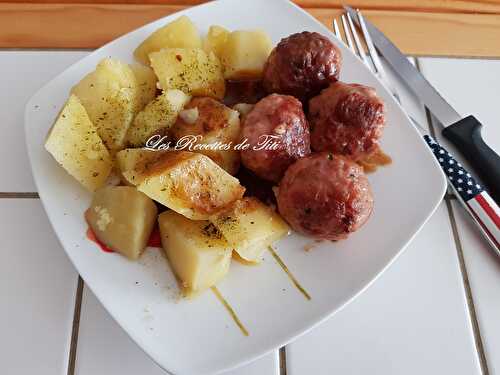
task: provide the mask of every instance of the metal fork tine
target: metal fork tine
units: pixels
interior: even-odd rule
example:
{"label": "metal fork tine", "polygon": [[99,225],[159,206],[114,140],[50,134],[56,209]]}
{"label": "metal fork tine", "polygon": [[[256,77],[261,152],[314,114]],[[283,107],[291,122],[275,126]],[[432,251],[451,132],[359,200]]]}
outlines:
{"label": "metal fork tine", "polygon": [[389,80],[376,50],[374,46],[373,42],[365,24],[364,19],[359,9],[356,11],[364,38],[367,45],[369,54],[374,66],[379,77],[384,83],[391,92],[398,102],[400,102],[400,98],[397,92]]}
{"label": "metal fork tine", "polygon": [[371,59],[375,68],[380,74],[384,75],[384,69],[377,53],[370,35],[368,31],[363,17],[360,10],[358,8],[357,14],[360,25],[361,30],[363,34],[368,50]]}
{"label": "metal fork tine", "polygon": [[346,36],[347,42],[348,47],[356,54],[356,53],[351,37],[345,16],[343,15],[342,14],[341,18],[345,36]]}
{"label": "metal fork tine", "polygon": [[369,66],[369,62],[362,46],[355,27],[349,13],[347,13],[348,24],[350,28],[350,32],[352,33],[358,52],[358,54],[365,64]]}
{"label": "metal fork tine", "polygon": [[338,39],[340,39],[342,42],[342,39],[338,24],[336,18],[335,20],[334,18],[333,23],[334,32]]}

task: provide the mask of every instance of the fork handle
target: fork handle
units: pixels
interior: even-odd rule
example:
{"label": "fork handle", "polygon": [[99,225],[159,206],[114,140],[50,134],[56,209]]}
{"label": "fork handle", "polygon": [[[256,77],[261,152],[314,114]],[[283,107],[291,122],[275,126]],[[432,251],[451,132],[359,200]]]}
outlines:
{"label": "fork handle", "polygon": [[479,177],[484,183],[490,193],[498,204],[500,201],[500,156],[486,144],[481,135],[482,124],[473,116],[468,116],[453,124],[445,128],[442,132],[443,136],[453,143],[472,165],[477,172]]}

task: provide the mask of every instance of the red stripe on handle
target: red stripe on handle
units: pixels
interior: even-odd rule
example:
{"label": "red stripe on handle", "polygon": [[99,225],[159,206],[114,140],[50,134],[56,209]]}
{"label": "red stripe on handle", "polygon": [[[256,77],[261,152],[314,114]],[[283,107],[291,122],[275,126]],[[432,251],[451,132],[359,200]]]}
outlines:
{"label": "red stripe on handle", "polygon": [[491,219],[498,229],[500,229],[500,218],[495,211],[486,200],[481,193],[475,197],[476,200],[484,210]]}
{"label": "red stripe on handle", "polygon": [[[496,248],[497,252],[500,251],[500,219],[497,213],[499,209],[495,202],[488,194],[488,193],[484,191],[466,202],[467,205],[474,217],[481,227],[485,234]],[[490,206],[495,204],[495,207]]]}

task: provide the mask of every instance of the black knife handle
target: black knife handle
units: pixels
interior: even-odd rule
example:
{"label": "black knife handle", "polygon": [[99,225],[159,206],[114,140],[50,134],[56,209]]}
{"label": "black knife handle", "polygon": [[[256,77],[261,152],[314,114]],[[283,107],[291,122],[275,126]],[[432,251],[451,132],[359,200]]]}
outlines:
{"label": "black knife handle", "polygon": [[445,128],[442,133],[444,137],[451,141],[472,165],[480,178],[486,186],[491,195],[496,202],[500,203],[500,156],[486,144],[482,138],[481,133],[482,124],[473,116],[468,116]]}

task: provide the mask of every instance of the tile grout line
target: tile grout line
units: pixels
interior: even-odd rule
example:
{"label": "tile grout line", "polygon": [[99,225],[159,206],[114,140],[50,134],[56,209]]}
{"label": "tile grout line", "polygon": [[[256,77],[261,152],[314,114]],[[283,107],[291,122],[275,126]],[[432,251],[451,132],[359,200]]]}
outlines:
{"label": "tile grout line", "polygon": [[[104,45],[93,47],[0,47],[0,52],[67,52],[93,52],[98,49],[104,46]],[[497,61],[500,57],[494,56],[486,56],[464,55],[432,55],[410,54],[405,55],[416,59],[423,58],[433,58],[438,59],[442,58],[459,59],[488,60]]]}
{"label": "tile grout line", "polygon": [[[446,205],[454,242],[456,250],[466,298],[466,303],[470,321],[472,326],[475,347],[479,360],[480,367],[482,375],[489,375],[489,371],[487,363],[476,313],[466,266],[463,253],[463,249],[451,203],[453,195],[450,195],[447,190],[443,199]],[[432,137],[436,139],[436,134],[432,117],[430,112],[427,107],[425,107],[426,117]],[[422,73],[419,58],[415,59],[417,70]]]}
{"label": "tile grout line", "polygon": [[82,279],[79,274],[78,278],[77,287],[75,298],[75,303],[73,320],[72,327],[70,347],[68,361],[67,375],[74,375],[75,371],[77,346],[78,340],[81,309],[82,300],[84,284]]}
{"label": "tile grout line", "polygon": [[25,198],[32,199],[38,199],[39,197],[38,193],[36,192],[0,192],[0,199],[4,198],[5,199],[20,198],[27,199]]}
{"label": "tile grout line", "polygon": [[279,349],[279,374],[282,375],[287,375],[286,355],[286,346],[284,346]]}
{"label": "tile grout line", "polygon": [[463,253],[463,249],[458,231],[458,228],[450,199],[445,199],[448,211],[451,227],[459,261],[462,278],[466,296],[466,301],[469,312],[471,324],[473,330],[474,340],[479,359],[481,371],[483,375],[489,375],[489,371],[479,326],[476,313],[469,280],[464,258]]}

